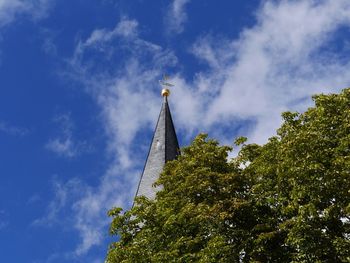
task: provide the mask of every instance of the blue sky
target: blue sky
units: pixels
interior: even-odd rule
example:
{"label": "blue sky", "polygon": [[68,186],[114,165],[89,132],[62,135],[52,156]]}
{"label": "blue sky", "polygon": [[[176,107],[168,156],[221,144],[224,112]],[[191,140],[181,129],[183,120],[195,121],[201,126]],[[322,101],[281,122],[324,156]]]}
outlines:
{"label": "blue sky", "polygon": [[107,210],[114,206],[129,207],[144,163],[162,100],[158,83],[163,73],[171,74],[174,85],[170,99],[171,109],[181,145],[187,145],[198,132],[205,132],[225,143],[231,144],[236,136],[248,136],[251,142],[264,143],[281,123],[280,112],[289,110],[302,112],[312,105],[311,94],[337,92],[350,85],[350,4],[348,0],[305,1],[243,1],[176,0],[172,1],[80,0],[0,0],[0,262],[64,262],[103,262],[109,241]]}

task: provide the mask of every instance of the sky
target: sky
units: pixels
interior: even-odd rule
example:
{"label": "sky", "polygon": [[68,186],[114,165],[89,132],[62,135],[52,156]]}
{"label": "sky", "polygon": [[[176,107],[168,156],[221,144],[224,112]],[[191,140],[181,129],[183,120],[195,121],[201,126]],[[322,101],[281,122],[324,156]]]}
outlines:
{"label": "sky", "polygon": [[311,95],[319,93],[334,93],[350,86],[350,2],[346,0],[283,0],[235,0],[200,0],[133,0],[0,0],[0,262],[27,263],[103,262],[109,243],[117,239],[108,235],[108,226],[111,220],[106,214],[109,209],[116,206],[128,209],[132,202],[149,147],[162,100],[158,81],[164,73],[170,75],[173,85],[169,101],[180,144],[186,147],[198,133],[203,132],[225,144],[231,145],[237,136],[247,136],[250,143],[265,143],[281,124],[281,113],[288,110],[302,112],[313,105]]}

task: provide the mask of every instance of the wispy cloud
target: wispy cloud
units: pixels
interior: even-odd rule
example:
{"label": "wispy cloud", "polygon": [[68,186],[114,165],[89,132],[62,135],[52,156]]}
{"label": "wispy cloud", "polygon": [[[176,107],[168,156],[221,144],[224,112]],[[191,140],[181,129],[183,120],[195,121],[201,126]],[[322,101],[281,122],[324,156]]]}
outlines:
{"label": "wispy cloud", "polygon": [[[159,105],[157,97],[159,90],[154,84],[162,72],[162,68],[176,64],[177,59],[174,53],[157,45],[139,38],[137,34],[137,22],[133,20],[128,20],[124,18],[112,30],[102,29],[95,30],[86,41],[79,41],[70,65],[69,73],[71,77],[85,84],[88,93],[92,95],[101,108],[106,131],[110,137],[109,146],[109,151],[117,157],[119,164],[126,169],[132,163],[127,149],[141,126],[148,126],[154,123],[154,117],[157,113]],[[122,61],[111,70],[108,66],[104,68],[100,66],[115,60]],[[120,34],[115,32],[125,32]],[[92,52],[96,56],[91,56]]]}
{"label": "wispy cloud", "polygon": [[40,19],[46,17],[50,8],[53,3],[53,0],[0,0],[0,27],[10,23],[14,21],[19,15],[24,15],[29,17],[35,20]]}
{"label": "wispy cloud", "polygon": [[[208,129],[212,129],[213,125],[228,122],[251,121],[253,125],[246,133],[253,141],[264,142],[280,124],[280,112],[287,110],[305,110],[311,103],[310,98],[312,94],[323,92],[336,92],[350,84],[349,60],[342,57],[342,53],[335,53],[326,48],[327,44],[331,42],[340,28],[350,26],[350,6],[348,1],[324,1],[320,2],[312,1],[266,1],[257,14],[257,25],[242,31],[239,39],[219,39],[215,36],[208,36],[200,37],[193,47],[193,54],[208,64],[209,70],[197,74],[193,82],[187,83],[179,76],[177,82],[180,89],[192,86],[192,94],[187,94],[198,106],[190,120],[186,112],[193,109],[185,106],[179,97],[174,99],[176,106],[176,114],[179,118],[182,126],[190,124],[199,127],[203,125]],[[182,95],[182,91],[175,94]]]}
{"label": "wispy cloud", "polygon": [[14,126],[8,123],[1,121],[0,122],[0,132],[13,136],[19,136],[21,137],[26,135],[29,133],[29,129],[21,127]]}
{"label": "wispy cloud", "polygon": [[84,141],[76,140],[73,137],[73,133],[74,125],[71,119],[70,114],[64,114],[57,116],[54,120],[59,126],[59,132],[57,136],[49,140],[45,146],[46,149],[51,151],[55,153],[60,156],[65,157],[71,158],[79,155],[82,153],[90,151],[91,147]]}
{"label": "wispy cloud", "polygon": [[[72,179],[67,182],[62,182],[56,176],[52,180],[52,184],[54,196],[47,208],[45,215],[31,222],[33,227],[48,227],[59,226],[66,229],[72,226],[79,229],[81,222],[85,220],[82,217],[86,216],[79,207],[84,205],[94,207],[94,203],[100,202],[92,199],[90,204],[81,204],[75,200],[83,200],[88,196],[91,191],[90,187],[86,185],[81,181],[75,178]],[[76,261],[77,259],[85,250],[84,246],[88,246],[88,248],[96,244],[99,244],[103,239],[104,234],[99,228],[93,227],[94,223],[100,226],[101,222],[95,221],[89,221],[90,228],[86,226],[86,222],[82,227],[82,235],[84,242],[74,251],[57,251],[44,260],[38,260],[34,262],[58,262],[63,259],[69,261]],[[96,220],[103,219],[106,225],[106,218],[102,218],[100,213],[96,215],[91,214],[87,216],[89,220],[96,219]]]}
{"label": "wispy cloud", "polygon": [[35,226],[43,226],[47,227],[51,226],[56,223],[58,223],[59,213],[61,213],[63,208],[67,205],[67,199],[70,192],[71,191],[66,191],[69,190],[76,189],[78,184],[79,183],[75,181],[71,181],[66,185],[64,185],[56,179],[54,179],[53,182],[54,193],[55,195],[53,199],[48,206],[46,215],[42,217],[35,220],[32,224]]}
{"label": "wispy cloud", "polygon": [[168,6],[167,12],[165,18],[166,29],[169,34],[174,33],[179,34],[183,32],[188,17],[186,12],[185,9],[186,5],[191,1],[189,0],[173,0],[169,7]]}
{"label": "wispy cloud", "polygon": [[[74,205],[77,221],[75,225],[83,240],[76,250],[77,255],[85,253],[94,245],[98,245],[103,239],[104,230],[109,223],[106,213],[112,206],[123,206],[129,203],[133,195],[136,182],[139,177],[139,170],[135,166],[135,161],[140,157],[136,154],[132,154],[140,145],[132,147],[132,143],[141,127],[151,127],[159,109],[159,96],[154,96],[160,91],[154,87],[155,79],[161,75],[161,69],[166,64],[172,65],[176,62],[176,58],[172,52],[140,38],[137,33],[138,22],[124,18],[111,30],[103,29],[95,30],[87,40],[79,42],[71,65],[76,75],[77,79],[85,84],[87,88],[87,92],[91,94],[101,108],[103,118],[102,122],[109,139],[108,150],[113,160],[108,169],[101,179],[99,186],[95,188],[89,188],[81,199],[75,201]],[[125,61],[116,66],[115,71],[101,70],[97,69],[93,58],[86,57],[85,53],[95,51],[97,56],[103,59],[102,63],[116,59]],[[116,56],[123,54],[122,58]]]}
{"label": "wispy cloud", "polygon": [[126,18],[124,18],[119,22],[113,30],[101,29],[97,29],[92,32],[90,36],[83,44],[83,48],[85,48],[91,46],[95,46],[95,48],[100,45],[102,46],[107,42],[111,41],[115,38],[118,37],[133,38],[137,36],[137,30],[138,24],[136,20],[130,20]]}
{"label": "wispy cloud", "polygon": [[[161,99],[159,95],[159,89],[154,84],[162,72],[161,69],[166,65],[172,65],[176,64],[176,58],[172,52],[150,42],[143,40],[138,35],[138,22],[132,19],[122,18],[113,29],[95,29],[88,38],[79,41],[74,54],[69,63],[69,69],[66,73],[69,77],[83,83],[87,91],[101,108],[101,120],[108,138],[107,150],[112,160],[101,179],[99,185],[94,188],[76,180],[60,183],[60,187],[55,188],[56,196],[50,205],[46,216],[35,223],[44,223],[51,222],[55,223],[62,212],[68,209],[74,219],[71,224],[80,234],[81,240],[75,251],[75,255],[82,255],[89,251],[91,247],[99,244],[104,240],[107,233],[106,227],[109,223],[106,213],[112,206],[123,206],[130,204],[140,172],[139,167],[135,167],[135,161],[141,163],[139,148],[149,144],[133,145],[135,138],[139,132],[141,127],[149,128],[153,126],[159,110]],[[59,153],[62,149],[70,155],[69,141],[71,127],[68,124],[58,141],[62,147],[52,147],[58,145],[52,141],[49,145]],[[123,60],[124,62],[117,65],[113,64],[113,70],[109,67],[101,68],[101,65]],[[79,189],[79,194],[71,189]]]}
{"label": "wispy cloud", "polygon": [[[192,80],[185,79],[180,73],[174,76],[173,82],[177,85],[170,99],[176,126],[190,135],[199,131],[214,132],[221,141],[231,141],[235,135],[246,135],[256,142],[263,142],[272,135],[280,123],[280,112],[286,110],[303,110],[311,104],[310,96],[315,93],[336,91],[350,84],[349,60],[342,57],[341,53],[324,48],[335,36],[339,29],[350,26],[350,6],[347,0],[315,2],[317,1],[266,1],[257,12],[257,24],[242,31],[238,39],[219,39],[215,36],[208,35],[199,37],[190,50],[200,63],[207,65],[207,70],[197,72]],[[74,214],[75,228],[80,234],[82,241],[75,253],[79,255],[86,253],[92,246],[97,245],[104,239],[102,234],[108,223],[104,213],[113,206],[129,207],[143,162],[139,149],[147,146],[149,142],[139,145],[140,133],[152,131],[160,106],[159,88],[155,84],[164,67],[176,65],[177,59],[172,51],[142,39],[137,32],[137,21],[124,18],[112,29],[97,29],[86,39],[78,42],[74,56],[70,61],[68,76],[84,84],[88,93],[94,98],[101,109],[102,122],[109,138],[108,151],[113,160],[97,187],[82,185],[81,195],[69,198]],[[230,134],[226,133],[228,125],[233,130],[240,134]],[[121,61],[110,68],[110,64],[114,61]],[[187,1],[177,1],[183,7]]]}

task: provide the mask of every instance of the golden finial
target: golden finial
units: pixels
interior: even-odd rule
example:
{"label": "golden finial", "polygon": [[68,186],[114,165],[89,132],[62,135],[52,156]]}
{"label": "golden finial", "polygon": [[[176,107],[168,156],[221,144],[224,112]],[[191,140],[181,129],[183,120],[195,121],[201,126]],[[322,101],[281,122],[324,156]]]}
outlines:
{"label": "golden finial", "polygon": [[170,94],[170,90],[166,88],[162,89],[161,93],[163,97],[168,97]]}
{"label": "golden finial", "polygon": [[161,93],[163,97],[168,97],[170,94],[170,90],[167,88],[165,87],[170,87],[174,86],[173,84],[166,82],[169,78],[170,77],[164,74],[163,76],[163,80],[159,80],[159,82],[163,87],[162,91]]}

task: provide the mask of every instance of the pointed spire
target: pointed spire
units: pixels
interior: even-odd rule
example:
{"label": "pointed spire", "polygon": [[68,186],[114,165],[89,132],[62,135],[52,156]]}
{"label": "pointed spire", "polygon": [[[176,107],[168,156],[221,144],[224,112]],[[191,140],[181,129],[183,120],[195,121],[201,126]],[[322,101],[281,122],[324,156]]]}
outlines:
{"label": "pointed spire", "polygon": [[175,130],[168,103],[168,96],[170,95],[170,91],[167,89],[162,89],[162,95],[164,99],[155,130],[150,148],[143,172],[141,177],[137,191],[136,196],[145,196],[150,199],[154,199],[159,188],[153,186],[162,171],[164,166],[167,161],[173,160],[180,154],[179,146]]}

